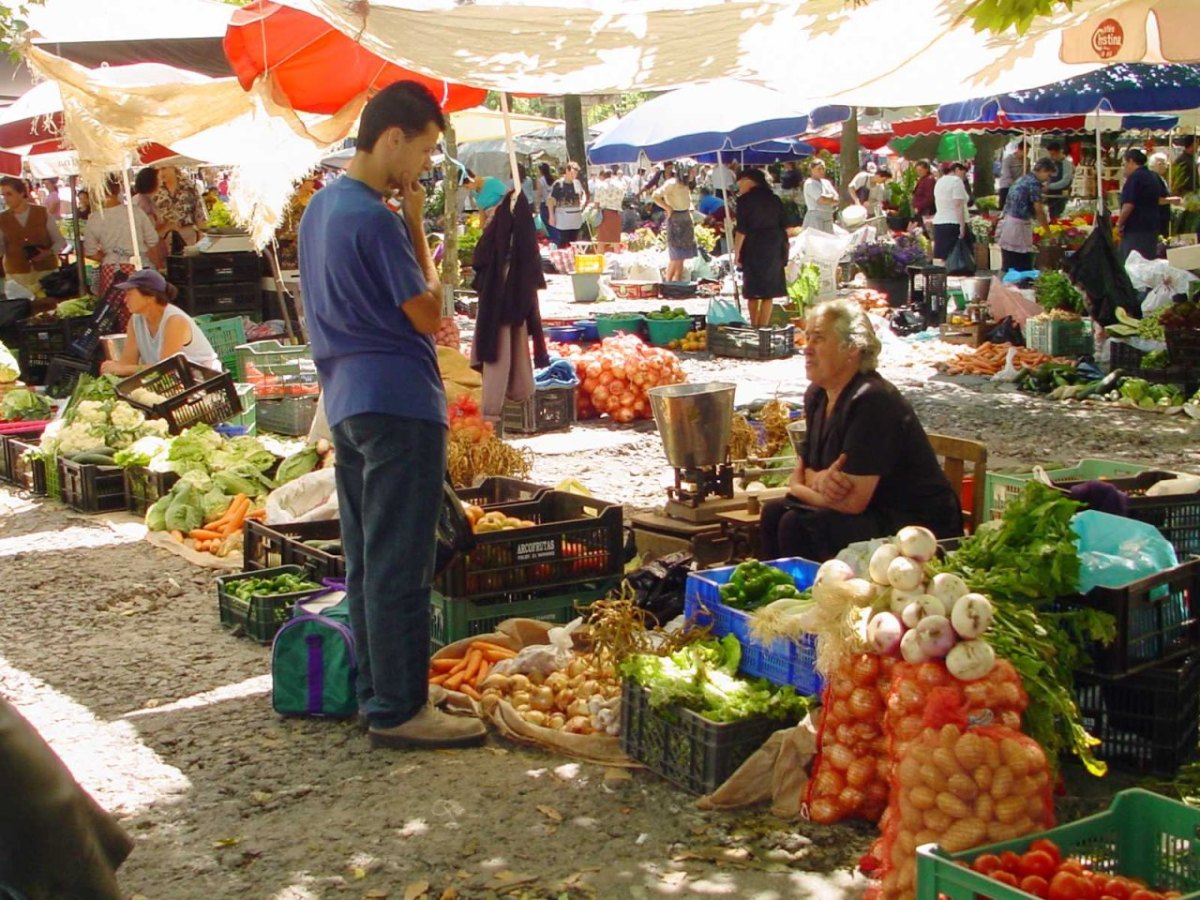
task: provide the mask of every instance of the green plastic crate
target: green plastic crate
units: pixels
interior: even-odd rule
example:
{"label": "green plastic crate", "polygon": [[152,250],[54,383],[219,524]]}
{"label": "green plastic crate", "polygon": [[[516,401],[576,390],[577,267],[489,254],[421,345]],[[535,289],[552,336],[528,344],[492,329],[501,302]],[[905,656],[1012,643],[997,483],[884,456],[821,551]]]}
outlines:
{"label": "green plastic crate", "polygon": [[253,385],[242,383],[235,383],[235,388],[242,407],[242,413],[227,420],[227,424],[244,427],[246,436],[256,436],[257,430],[256,404],[257,400]]}
{"label": "green plastic crate", "polygon": [[1091,319],[1086,318],[1076,321],[1031,317],[1025,323],[1025,341],[1030,349],[1053,356],[1070,357],[1091,354],[1094,350],[1093,327]]}
{"label": "green plastic crate", "polygon": [[1155,889],[1182,891],[1182,900],[1200,899],[1200,810],[1139,788],[1118,792],[1107,811],[1047,831],[951,855],[931,844],[917,849],[917,900],[973,900],[977,897],[993,900],[1034,900],[1034,896],[969,870],[964,864],[985,853],[1023,852],[1033,840],[1043,836],[1056,842],[1065,856],[1081,857],[1086,868],[1096,872],[1140,878]]}
{"label": "green plastic crate", "polygon": [[202,332],[209,341],[220,360],[225,371],[236,374],[238,361],[237,347],[246,343],[246,338],[243,320],[241,316],[219,319],[210,314],[195,316],[194,320]]}
{"label": "green plastic crate", "polygon": [[[1045,470],[1054,483],[1098,480],[1131,475],[1150,470],[1150,466],[1105,459],[1082,459],[1079,464],[1073,467]],[[986,475],[985,507],[980,521],[999,518],[1007,504],[1021,494],[1026,483],[1035,477],[1033,472],[1017,473],[1002,473],[989,471]]]}
{"label": "green plastic crate", "polygon": [[603,598],[617,583],[616,579],[581,585],[576,589],[556,595],[508,602],[501,601],[483,602],[447,597],[436,591],[432,592],[430,631],[432,652],[464,638],[493,632],[502,621],[511,618],[526,618],[561,624],[567,623],[578,615],[576,606],[585,606]]}
{"label": "green plastic crate", "polygon": [[310,575],[304,567],[295,565],[284,566],[219,577],[217,583],[219,621],[222,626],[236,633],[242,634],[261,644],[270,644],[276,633],[291,617],[296,603],[322,592],[326,588],[318,587],[309,590],[284,594],[266,595],[255,594],[248,600],[242,600],[227,591],[227,587],[234,582],[250,578],[272,578],[283,574]]}

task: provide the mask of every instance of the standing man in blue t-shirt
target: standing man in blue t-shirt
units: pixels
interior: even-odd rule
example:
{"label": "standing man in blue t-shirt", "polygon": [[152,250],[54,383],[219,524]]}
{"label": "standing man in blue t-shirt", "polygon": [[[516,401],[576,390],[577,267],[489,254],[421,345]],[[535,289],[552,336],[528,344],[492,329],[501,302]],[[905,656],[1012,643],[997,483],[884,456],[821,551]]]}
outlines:
{"label": "standing man in blue t-shirt", "polygon": [[1130,252],[1136,250],[1147,260],[1156,259],[1160,218],[1159,207],[1169,202],[1167,189],[1161,178],[1146,167],[1147,158],[1144,152],[1136,148],[1131,148],[1125,152],[1123,161],[1125,177],[1120,199],[1121,205],[1116,228],[1120,236],[1119,259],[1123,265]]}
{"label": "standing man in blue t-shirt", "polygon": [[[355,154],[344,177],[313,195],[298,230],[300,271],[312,351],[322,381],[325,407],[337,454],[336,474],[351,621],[357,647],[359,708],[368,721],[370,742],[377,747],[449,747],[482,743],[486,730],[477,719],[450,716],[429,706],[427,677],[430,653],[430,601],[435,555],[436,525],[442,500],[447,448],[447,408],[432,337],[441,322],[442,290],[423,230],[424,192],[417,178],[427,169],[445,123],[436,99],[424,86],[402,81],[380,91],[363,109]],[[402,215],[391,213],[383,197],[395,189],[402,195]]]}

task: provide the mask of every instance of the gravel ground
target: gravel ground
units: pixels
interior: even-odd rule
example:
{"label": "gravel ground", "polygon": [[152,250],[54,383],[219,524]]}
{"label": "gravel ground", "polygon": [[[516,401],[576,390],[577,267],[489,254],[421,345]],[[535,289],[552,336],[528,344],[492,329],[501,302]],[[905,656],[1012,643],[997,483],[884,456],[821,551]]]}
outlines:
{"label": "gravel ground", "polygon": [[[0,692],[14,700],[101,803],[118,814],[138,845],[120,874],[127,895],[151,898],[486,897],[637,897],[714,895],[743,898],[857,898],[864,884],[849,869],[872,837],[867,829],[780,822],[756,810],[737,815],[699,812],[686,794],[646,773],[604,770],[494,738],[481,750],[429,753],[370,752],[363,734],[347,723],[281,720],[270,710],[268,651],[225,634],[218,624],[213,574],[145,544],[137,522],[75,515],[57,504],[24,498],[3,487],[0,491],[0,550],[6,586],[0,609]],[[938,379],[931,364],[946,346],[893,342],[885,349],[882,370],[910,396],[928,430],[986,440],[993,464],[1108,457],[1200,471],[1191,421],[1131,411],[1073,407]],[[534,479],[545,484],[576,476],[598,496],[642,509],[661,504],[667,468],[653,424],[621,428],[593,422],[519,442],[535,451]],[[734,380],[738,403],[776,395],[799,398],[806,384],[799,359],[760,363],[694,358],[685,363],[691,380]],[[546,318],[615,309],[617,304],[572,305],[564,279],[556,279],[542,306]],[[1091,804],[1102,802],[1105,786],[1089,785]]]}

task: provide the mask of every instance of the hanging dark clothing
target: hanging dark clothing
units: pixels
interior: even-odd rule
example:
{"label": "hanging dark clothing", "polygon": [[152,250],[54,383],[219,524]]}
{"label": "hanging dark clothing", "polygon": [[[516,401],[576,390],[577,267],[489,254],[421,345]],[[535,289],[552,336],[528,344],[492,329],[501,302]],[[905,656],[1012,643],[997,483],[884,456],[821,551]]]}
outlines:
{"label": "hanging dark clothing", "polygon": [[479,362],[488,363],[497,361],[500,327],[525,325],[534,344],[534,362],[537,367],[546,367],[549,363],[538,303],[538,291],[546,287],[530,204],[523,194],[518,194],[515,209],[510,202],[511,190],[501,202],[475,248],[472,263],[475,272],[472,285],[479,297],[475,344]]}
{"label": "hanging dark clothing", "polygon": [[768,188],[759,186],[738,197],[736,216],[736,231],[744,236],[740,254],[744,281],[743,292],[748,299],[768,299],[787,296],[785,272],[788,254],[788,241],[786,227],[786,214],[782,201]]}

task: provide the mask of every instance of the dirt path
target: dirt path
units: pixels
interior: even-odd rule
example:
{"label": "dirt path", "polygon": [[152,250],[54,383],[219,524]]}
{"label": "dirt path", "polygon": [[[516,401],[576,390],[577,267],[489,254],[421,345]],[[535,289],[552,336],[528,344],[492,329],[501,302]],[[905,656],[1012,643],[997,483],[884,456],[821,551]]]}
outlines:
{"label": "dirt path", "polygon": [[[0,488],[0,691],[19,705],[101,803],[119,814],[138,844],[120,875],[126,893],[148,898],[495,897],[858,897],[864,883],[848,871],[872,838],[870,830],[781,822],[756,811],[741,815],[701,813],[683,792],[643,772],[616,773],[493,738],[483,750],[431,753],[372,752],[352,723],[281,720],[269,709],[268,651],[220,630],[212,574],[141,542],[140,527],[73,515],[58,504],[24,499]],[[928,354],[897,343],[885,352],[884,372],[911,395],[928,429],[985,439],[995,460],[1117,457],[1197,469],[1196,431],[1190,422],[1118,410],[1082,410],[1006,393],[989,393],[933,380]],[[544,484],[576,476],[599,496],[644,508],[661,502],[665,461],[653,426],[622,429],[590,422],[564,434],[538,436],[523,442],[538,454],[533,477]],[[688,360],[690,379],[736,380],[739,403],[781,392],[798,397],[804,388],[799,360],[759,363]]]}

